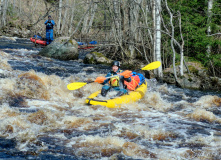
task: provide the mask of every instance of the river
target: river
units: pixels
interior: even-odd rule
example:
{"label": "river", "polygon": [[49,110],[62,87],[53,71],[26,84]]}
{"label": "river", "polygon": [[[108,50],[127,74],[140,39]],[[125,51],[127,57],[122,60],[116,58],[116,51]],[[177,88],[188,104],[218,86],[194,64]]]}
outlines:
{"label": "river", "polygon": [[0,37],[0,110],[0,159],[20,160],[25,159],[102,159],[124,159],[128,160],[139,159],[159,159],[163,160],[180,159],[212,159],[216,160],[221,159],[221,92],[205,92],[178,88],[174,86],[159,83],[154,79],[147,79],[148,83],[148,91],[142,100],[132,104],[125,104],[120,108],[113,109],[100,106],[90,106],[85,104],[85,100],[89,95],[102,87],[100,84],[94,83],[88,84],[77,90],[71,91],[66,88],[67,84],[77,81],[83,81],[92,80],[99,76],[104,76],[110,68],[102,65],[90,65],[82,63],[82,58],[87,52],[81,50],[79,60],[73,61],[61,61],[45,57],[38,56],[38,53],[41,47],[34,47],[33,43],[26,39],[22,39],[14,37]]}

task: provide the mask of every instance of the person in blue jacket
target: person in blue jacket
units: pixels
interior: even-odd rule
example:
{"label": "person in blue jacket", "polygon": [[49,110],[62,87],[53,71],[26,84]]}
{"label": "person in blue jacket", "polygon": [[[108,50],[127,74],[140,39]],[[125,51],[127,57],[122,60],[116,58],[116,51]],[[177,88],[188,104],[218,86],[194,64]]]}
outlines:
{"label": "person in blue jacket", "polygon": [[54,19],[53,21],[50,15],[48,16],[48,20],[45,21],[46,29],[46,37],[47,45],[51,43],[54,39],[53,38],[53,27],[55,24]]}
{"label": "person in blue jacket", "polygon": [[[101,91],[101,95],[105,97],[108,94],[106,93],[112,89],[116,91],[118,91],[118,94],[117,92],[116,97],[120,96],[124,94],[126,94],[128,93],[127,89],[123,88],[125,87],[124,84],[124,80],[128,82],[132,81],[130,80],[132,79],[128,76],[124,76],[126,77],[118,75],[124,71],[122,70],[120,70],[120,62],[118,61],[114,61],[112,64],[112,71],[109,72],[106,76],[106,77],[110,77],[111,78],[107,78],[102,84],[105,86],[103,86]],[[117,76],[114,76],[115,75]]]}

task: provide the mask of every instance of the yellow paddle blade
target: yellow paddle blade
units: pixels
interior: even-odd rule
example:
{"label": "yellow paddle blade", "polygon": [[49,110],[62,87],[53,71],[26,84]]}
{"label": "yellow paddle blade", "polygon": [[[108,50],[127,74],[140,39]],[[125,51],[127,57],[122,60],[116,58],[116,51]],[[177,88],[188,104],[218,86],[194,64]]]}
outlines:
{"label": "yellow paddle blade", "polygon": [[80,88],[87,84],[88,83],[82,82],[73,82],[75,83],[71,83],[67,85],[67,88],[70,90],[75,90]]}
{"label": "yellow paddle blade", "polygon": [[143,70],[151,70],[156,69],[161,66],[161,62],[160,61],[156,61],[154,62],[153,62],[149,64],[142,68],[140,69]]}

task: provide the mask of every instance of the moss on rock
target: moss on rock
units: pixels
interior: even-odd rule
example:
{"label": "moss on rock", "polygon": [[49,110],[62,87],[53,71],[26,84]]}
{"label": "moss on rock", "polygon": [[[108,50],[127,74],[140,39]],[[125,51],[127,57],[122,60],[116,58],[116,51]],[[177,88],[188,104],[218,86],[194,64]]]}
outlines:
{"label": "moss on rock", "polygon": [[89,64],[99,64],[110,65],[112,61],[106,57],[101,53],[97,52],[91,52],[93,53],[88,53],[85,57],[83,62]]}

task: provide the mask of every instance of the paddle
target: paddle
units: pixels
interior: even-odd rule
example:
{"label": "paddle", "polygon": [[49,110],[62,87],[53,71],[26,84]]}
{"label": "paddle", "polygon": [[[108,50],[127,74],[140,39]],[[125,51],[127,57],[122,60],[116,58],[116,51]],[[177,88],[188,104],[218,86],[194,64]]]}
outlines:
{"label": "paddle", "polygon": [[[109,78],[117,76],[118,75],[113,75],[115,76],[107,77],[97,77],[95,81],[83,82],[74,82],[67,85],[67,88],[70,90],[75,90],[80,88],[87,84],[95,82],[102,83],[104,82],[104,80]],[[161,63],[160,61],[157,61],[153,62],[140,69],[137,70],[149,70],[158,69],[156,68],[160,67]],[[129,77],[132,72],[132,71],[127,70],[119,74],[120,75],[125,77]]]}
{"label": "paddle", "polygon": [[151,70],[156,69],[161,66],[161,62],[160,61],[157,61],[153,62],[138,70]]}
{"label": "paddle", "polygon": [[70,90],[75,90],[80,88],[87,84],[95,82],[102,83],[103,83],[106,78],[107,77],[97,77],[95,81],[81,82],[74,82],[67,85],[67,88]]}

